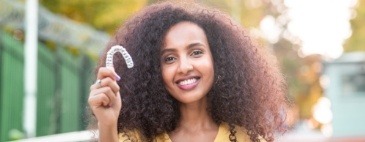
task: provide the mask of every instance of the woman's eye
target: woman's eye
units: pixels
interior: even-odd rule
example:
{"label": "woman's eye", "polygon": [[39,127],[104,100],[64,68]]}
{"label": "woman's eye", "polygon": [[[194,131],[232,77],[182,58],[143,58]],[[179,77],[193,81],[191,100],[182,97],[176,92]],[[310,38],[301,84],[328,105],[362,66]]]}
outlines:
{"label": "woman's eye", "polygon": [[174,57],[166,57],[164,60],[165,63],[171,63],[175,60],[177,59]]}
{"label": "woman's eye", "polygon": [[190,54],[193,56],[199,56],[204,53],[202,52],[204,51],[199,50],[195,50]]}

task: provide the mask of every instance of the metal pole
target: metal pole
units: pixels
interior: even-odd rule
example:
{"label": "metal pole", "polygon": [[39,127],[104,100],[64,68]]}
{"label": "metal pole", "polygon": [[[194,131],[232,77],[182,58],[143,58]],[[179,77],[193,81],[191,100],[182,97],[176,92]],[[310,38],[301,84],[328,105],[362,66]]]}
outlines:
{"label": "metal pole", "polygon": [[25,22],[26,35],[24,55],[25,56],[24,61],[25,66],[24,71],[25,81],[24,79],[25,93],[23,114],[23,126],[26,133],[27,137],[34,137],[36,133],[36,104],[37,98],[36,100],[37,84],[37,54],[38,32],[37,34],[38,26],[38,0],[27,0],[26,3],[25,18],[26,24]]}

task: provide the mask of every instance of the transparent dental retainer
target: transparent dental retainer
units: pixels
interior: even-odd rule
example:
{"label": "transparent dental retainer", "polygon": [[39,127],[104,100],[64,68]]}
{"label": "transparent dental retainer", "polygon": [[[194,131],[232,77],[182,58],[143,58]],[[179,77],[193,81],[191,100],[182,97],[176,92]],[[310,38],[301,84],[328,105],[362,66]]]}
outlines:
{"label": "transparent dental retainer", "polygon": [[106,62],[106,67],[109,68],[107,67],[112,67],[114,66],[113,62],[113,58],[115,53],[120,52],[122,55],[126,63],[127,67],[128,68],[132,68],[134,65],[133,61],[130,55],[123,46],[119,45],[116,45],[112,47],[111,48],[107,53]]}

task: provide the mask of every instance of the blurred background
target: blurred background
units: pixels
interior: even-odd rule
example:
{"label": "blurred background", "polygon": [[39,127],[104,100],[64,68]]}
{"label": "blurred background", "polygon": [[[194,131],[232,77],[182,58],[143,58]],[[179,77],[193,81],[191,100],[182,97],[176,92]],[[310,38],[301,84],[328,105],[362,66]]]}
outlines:
{"label": "blurred background", "polygon": [[[0,141],[5,141],[36,137],[49,137],[76,132],[82,132],[87,129],[87,101],[89,86],[95,81],[94,70],[99,54],[115,31],[126,19],[145,6],[155,3],[157,0],[33,0],[0,0]],[[195,0],[198,2],[221,10],[229,14],[246,28],[264,48],[269,48],[278,59],[288,85],[287,95],[292,104],[289,108],[287,124],[290,128],[278,141],[365,141],[365,0]],[[73,139],[84,137],[80,133]],[[64,140],[73,136],[63,135]]]}

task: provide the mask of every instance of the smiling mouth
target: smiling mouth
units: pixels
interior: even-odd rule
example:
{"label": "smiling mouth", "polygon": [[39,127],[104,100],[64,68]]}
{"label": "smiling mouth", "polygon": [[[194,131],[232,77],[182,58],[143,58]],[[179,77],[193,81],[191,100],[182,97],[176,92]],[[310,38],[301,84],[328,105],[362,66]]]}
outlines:
{"label": "smiling mouth", "polygon": [[192,77],[194,78],[184,79],[186,80],[181,80],[176,82],[179,88],[183,90],[190,90],[196,87],[200,78],[201,77]]}
{"label": "smiling mouth", "polygon": [[184,79],[186,80],[182,80],[175,82],[179,85],[187,85],[195,83],[199,80],[197,79],[201,79],[198,77],[192,77],[194,78]]}

